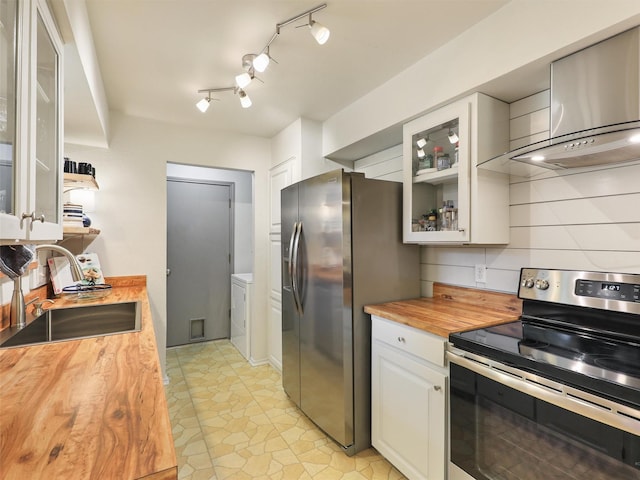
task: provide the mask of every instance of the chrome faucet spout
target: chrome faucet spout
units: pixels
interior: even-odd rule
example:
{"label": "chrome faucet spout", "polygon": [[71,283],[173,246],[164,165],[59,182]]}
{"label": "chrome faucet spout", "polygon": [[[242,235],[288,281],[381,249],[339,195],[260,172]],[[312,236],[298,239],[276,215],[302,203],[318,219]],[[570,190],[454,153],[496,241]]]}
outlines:
{"label": "chrome faucet spout", "polygon": [[68,250],[62,247],[57,245],[47,244],[42,244],[35,247],[36,252],[43,250],[50,250],[63,255],[68,259],[70,266],[71,270],[71,274],[74,281],[78,282],[83,280],[84,276],[81,265],[73,254]]}
{"label": "chrome faucet spout", "polygon": [[[14,287],[10,309],[10,326],[20,329],[26,327],[26,307],[21,284],[22,276],[19,276],[14,279]],[[74,255],[66,249],[57,245],[44,244],[35,246],[35,252],[43,250],[50,250],[64,255],[69,261],[72,277],[75,282],[81,282],[84,278],[82,268]],[[27,303],[27,305],[37,299],[37,298]]]}

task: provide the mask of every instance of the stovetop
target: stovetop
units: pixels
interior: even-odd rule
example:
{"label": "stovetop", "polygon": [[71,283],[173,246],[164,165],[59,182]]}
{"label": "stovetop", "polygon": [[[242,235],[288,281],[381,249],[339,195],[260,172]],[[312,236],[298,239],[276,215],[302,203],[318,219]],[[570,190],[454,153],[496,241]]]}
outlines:
{"label": "stovetop", "polygon": [[640,409],[640,275],[546,269],[522,268],[517,296],[523,300],[522,316],[518,322],[449,335],[450,342],[456,347],[559,382],[570,385]]}
{"label": "stovetop", "polygon": [[538,323],[523,317],[520,321],[450,335],[450,341],[456,347],[550,379],[555,381],[573,386],[616,401],[636,407],[640,407],[640,344],[629,340],[613,339],[565,327],[561,328]]}

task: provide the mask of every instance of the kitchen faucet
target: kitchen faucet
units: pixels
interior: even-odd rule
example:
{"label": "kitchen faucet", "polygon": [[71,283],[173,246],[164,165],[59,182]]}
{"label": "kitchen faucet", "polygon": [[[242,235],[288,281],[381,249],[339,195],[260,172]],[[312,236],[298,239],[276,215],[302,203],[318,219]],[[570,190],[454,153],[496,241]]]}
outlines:
{"label": "kitchen faucet", "polygon": [[[26,327],[26,306],[37,298],[25,304],[21,283],[22,276],[17,276],[14,280],[14,287],[10,309],[10,326],[20,329]],[[35,251],[50,250],[64,255],[69,261],[73,280],[77,282],[83,280],[84,276],[82,268],[74,255],[66,249],[57,245],[44,244],[35,246]]]}

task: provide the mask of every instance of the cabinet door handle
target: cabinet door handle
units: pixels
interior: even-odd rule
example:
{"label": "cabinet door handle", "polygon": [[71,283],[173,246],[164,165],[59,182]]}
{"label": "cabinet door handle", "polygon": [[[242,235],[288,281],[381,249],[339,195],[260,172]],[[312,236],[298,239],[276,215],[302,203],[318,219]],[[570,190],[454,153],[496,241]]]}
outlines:
{"label": "cabinet door handle", "polygon": [[397,337],[397,341],[401,343],[406,343],[406,341],[404,337]]}
{"label": "cabinet door handle", "polygon": [[40,220],[43,224],[45,221],[45,215],[43,214],[36,218],[35,215],[35,211],[30,213],[32,214],[23,213],[21,217],[23,220],[27,219],[31,219],[32,223],[33,222]]}
{"label": "cabinet door handle", "polygon": [[434,388],[435,391],[441,391],[442,389],[442,387],[438,385],[435,385]]}

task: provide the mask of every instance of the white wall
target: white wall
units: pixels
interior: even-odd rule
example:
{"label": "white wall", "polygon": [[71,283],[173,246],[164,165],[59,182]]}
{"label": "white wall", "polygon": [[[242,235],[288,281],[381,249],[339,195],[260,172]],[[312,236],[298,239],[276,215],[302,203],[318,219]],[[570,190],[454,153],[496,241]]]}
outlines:
{"label": "white wall", "polygon": [[335,169],[342,168],[342,166],[330,160],[323,158],[322,153],[322,124],[305,118],[299,118],[272,138],[271,155],[271,167],[275,167],[287,161],[292,160],[292,181],[296,182]]}
{"label": "white wall", "polygon": [[400,144],[369,156],[365,157],[354,162],[354,169],[355,171],[364,173],[367,178],[373,178],[390,181],[402,182],[403,178],[402,171],[402,165],[403,153],[402,144]]}
{"label": "white wall", "polygon": [[252,173],[244,171],[201,167],[189,165],[182,165],[170,162],[167,166],[167,176],[188,179],[195,179],[207,181],[217,181],[234,184],[233,250],[234,261],[232,273],[253,273],[253,265],[254,236],[253,227],[253,188]]}
{"label": "white wall", "polygon": [[[65,155],[76,161],[90,162],[96,169],[96,177],[101,190],[96,193],[96,210],[92,215],[93,225],[101,230],[101,234],[89,248],[99,255],[106,276],[147,275],[148,289],[161,363],[164,368],[166,339],[166,170],[168,162],[233,169],[240,167],[254,172],[255,198],[254,230],[256,234],[253,264],[255,284],[255,315],[257,327],[261,328],[266,310],[268,206],[268,167],[270,163],[270,143],[268,139],[188,128],[135,118],[112,112],[110,149],[104,149],[69,144],[65,145]],[[266,326],[264,331],[256,331],[255,339],[264,339],[262,347],[266,357]]]}

